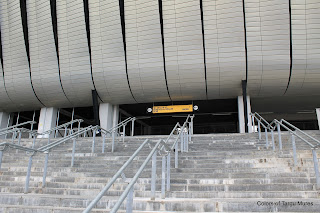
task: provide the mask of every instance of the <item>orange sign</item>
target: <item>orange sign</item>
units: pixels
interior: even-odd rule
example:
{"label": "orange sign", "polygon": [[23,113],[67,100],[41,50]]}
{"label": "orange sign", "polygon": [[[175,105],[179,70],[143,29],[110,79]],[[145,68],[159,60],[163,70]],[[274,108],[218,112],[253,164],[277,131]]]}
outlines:
{"label": "orange sign", "polygon": [[151,111],[155,114],[160,113],[169,113],[186,112],[193,112],[193,106],[192,104],[190,105],[178,105],[162,106],[153,106],[153,111]]}

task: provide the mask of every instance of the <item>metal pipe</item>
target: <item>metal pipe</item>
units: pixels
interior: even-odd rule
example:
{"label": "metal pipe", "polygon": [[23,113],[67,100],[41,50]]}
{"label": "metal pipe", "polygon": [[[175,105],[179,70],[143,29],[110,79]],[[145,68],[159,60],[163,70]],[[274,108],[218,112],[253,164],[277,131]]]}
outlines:
{"label": "metal pipe", "polygon": [[271,131],[272,145],[273,151],[275,151],[275,143],[274,136],[274,132],[272,129]]}
{"label": "metal pipe", "polygon": [[32,148],[34,148],[36,139],[36,138],[35,134],[33,140]]}
{"label": "metal pipe", "polygon": [[92,153],[94,153],[95,145],[96,131],[96,129],[93,129],[93,135],[92,148]]}
{"label": "metal pipe", "polygon": [[18,143],[18,145],[20,145],[21,139],[21,133],[22,135],[21,130],[19,130]]}
{"label": "metal pipe", "polygon": [[134,136],[134,124],[135,120],[133,118],[132,122],[131,135],[132,136]]}
{"label": "metal pipe", "polygon": [[0,170],[1,168],[2,160],[3,156],[3,152],[4,151],[0,150]]}
{"label": "metal pipe", "polygon": [[258,128],[259,140],[261,140],[261,133],[260,120],[258,120]]}
{"label": "metal pipe", "polygon": [[117,172],[112,178],[101,191],[95,198],[96,199],[92,200],[85,210],[84,209],[83,213],[89,213],[91,210],[99,201],[105,194],[108,190],[122,173],[133,160],[143,148],[149,141],[149,139],[146,139],[135,152]]}
{"label": "metal pipe", "polygon": [[151,200],[155,200],[155,196],[156,184],[156,164],[157,156],[157,152],[153,152],[155,153],[152,156],[152,166],[151,181]]}
{"label": "metal pipe", "polygon": [[255,125],[254,116],[251,116],[252,124],[252,131],[254,134],[255,130]]}
{"label": "metal pipe", "polygon": [[45,161],[44,170],[42,184],[42,188],[44,188],[46,183],[47,169],[48,163],[48,159],[49,153],[47,152],[45,152]]}
{"label": "metal pipe", "polygon": [[174,149],[175,153],[175,168],[178,168],[178,143],[176,143],[175,146],[175,151]]}
{"label": "metal pipe", "polygon": [[29,189],[29,184],[31,171],[32,161],[32,156],[30,156],[29,159],[28,167],[27,172],[25,186],[24,193],[27,194]]}
{"label": "metal pipe", "polygon": [[296,146],[295,141],[295,137],[292,133],[291,138],[293,150],[294,167],[295,166],[296,168],[297,164],[297,159]]}
{"label": "metal pipe", "polygon": [[76,140],[74,137],[73,142],[72,156],[71,167],[75,166],[74,165],[74,161],[75,153],[76,142]]}
{"label": "metal pipe", "polygon": [[319,168],[317,156],[316,149],[312,149],[313,158],[314,166],[315,173],[316,179],[316,188],[319,189],[320,189],[320,181]]}
{"label": "metal pipe", "polygon": [[113,130],[112,135],[112,148],[111,152],[114,152],[115,142],[115,133]]}
{"label": "metal pipe", "polygon": [[133,201],[133,197],[134,187],[131,187],[127,196],[126,211],[126,213],[132,213]]}
{"label": "metal pipe", "polygon": [[167,158],[167,188],[166,186],[167,191],[170,191],[170,183],[171,185],[170,181],[171,183],[170,177],[171,179],[171,172],[170,174],[171,170],[171,153],[168,153]]}
{"label": "metal pipe", "polygon": [[[34,122],[35,118],[35,109],[34,111],[32,121]],[[33,131],[33,127],[34,123],[33,123],[31,125],[30,131]],[[29,138],[31,138],[31,134],[29,132]]]}
{"label": "metal pipe", "polygon": [[282,142],[281,133],[281,129],[279,128],[281,128],[279,123],[277,123],[278,138],[279,140],[279,150],[282,151]]}
{"label": "metal pipe", "polygon": [[[7,128],[5,129],[8,129],[10,122],[11,114],[9,114],[7,124]],[[5,134],[5,139],[7,139],[7,134]]]}
{"label": "metal pipe", "polygon": [[104,133],[103,136],[103,140],[102,149],[102,153],[104,153],[105,149],[105,143],[106,137]]}
{"label": "metal pipe", "polygon": [[268,138],[268,133],[267,128],[265,128],[265,132],[266,142],[266,147],[268,150],[269,145]]}
{"label": "metal pipe", "polygon": [[180,148],[182,154],[183,151],[183,130],[181,127],[180,140],[181,143]]}
{"label": "metal pipe", "polygon": [[73,126],[74,112],[74,106],[72,112],[71,122],[72,122],[70,127],[71,131],[72,134],[73,132]]}
{"label": "metal pipe", "polygon": [[126,125],[123,125],[123,142],[124,144],[125,136],[125,129]]}
{"label": "metal pipe", "polygon": [[[60,126],[58,125],[59,123],[60,109],[59,107],[57,114],[56,127]],[[55,131],[54,139],[55,138],[57,137],[58,130],[59,132],[58,127]]]}
{"label": "metal pipe", "polygon": [[159,140],[147,157],[143,164],[141,165],[139,169],[135,175],[132,179],[132,180],[126,188],[125,190],[120,197],[115,205],[110,212],[111,213],[116,213],[116,212],[119,208],[122,203],[126,197],[130,189],[136,182],[142,172],[150,160],[156,152],[162,140]]}
{"label": "metal pipe", "polygon": [[161,198],[163,199],[165,198],[165,194],[166,180],[166,156],[162,156],[162,168],[161,183]]}
{"label": "metal pipe", "polygon": [[66,137],[67,133],[67,127],[66,125],[65,130],[64,137]]}

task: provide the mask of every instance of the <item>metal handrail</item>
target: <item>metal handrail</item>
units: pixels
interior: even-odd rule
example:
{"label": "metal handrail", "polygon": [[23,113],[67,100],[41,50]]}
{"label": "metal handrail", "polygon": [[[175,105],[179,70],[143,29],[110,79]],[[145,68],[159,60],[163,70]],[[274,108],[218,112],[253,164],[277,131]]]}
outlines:
{"label": "metal handrail", "polygon": [[0,129],[0,132],[15,128],[21,126],[28,124],[35,124],[38,122],[32,121],[29,121],[22,123],[11,126],[6,128]]}
{"label": "metal handrail", "polygon": [[146,139],[139,147],[134,153],[125,163],[117,172],[112,178],[101,191],[96,197],[95,199],[91,201],[91,202],[83,212],[85,213],[90,212],[99,201],[105,194],[108,190],[114,183],[117,179],[119,177],[120,177],[124,170],[131,164],[133,160],[139,153],[146,144],[150,143],[149,140],[150,139]]}
{"label": "metal handrail", "polygon": [[[318,160],[316,151],[320,146],[320,141],[301,130],[287,121],[283,119],[279,120],[275,119],[265,127],[260,121],[262,117],[257,113],[251,113],[253,124],[254,127],[254,119],[258,120],[258,125],[259,139],[261,139],[261,133],[260,124],[265,128],[266,142],[266,146],[268,149],[268,130],[272,131],[271,132],[272,143],[273,151],[275,151],[275,147],[274,136],[273,131],[277,128],[279,140],[279,150],[282,151],[281,127],[287,130],[291,134],[291,138],[293,153],[293,161],[295,168],[298,164],[298,160],[297,157],[296,148],[295,137],[297,137],[302,140],[302,142],[306,143],[311,148],[313,157],[314,167],[316,178],[316,184],[317,188],[320,188],[320,176],[319,171]],[[309,140],[306,139],[299,135],[298,132],[309,138]],[[311,141],[316,143],[318,145],[313,145],[310,141],[311,138]]]}
{"label": "metal handrail", "polygon": [[34,134],[36,135],[40,135],[51,134],[53,131],[58,130],[61,128],[64,128],[74,123],[79,122],[79,125],[82,121],[83,123],[83,119],[77,119],[72,121],[71,121],[58,126],[57,126],[45,131],[46,132],[38,133]]}
{"label": "metal handrail", "polygon": [[[191,134],[187,133],[183,130],[189,122],[189,118],[191,118],[191,123],[194,116],[188,115],[177,138],[173,144],[172,148],[169,147],[167,143],[172,136],[174,132],[177,128],[182,126],[178,123],[177,123],[166,140],[160,139],[153,148],[128,185],[125,190],[121,195],[114,207],[112,208],[111,212],[116,212],[126,197],[128,198],[127,207],[127,211],[131,212],[132,204],[133,190],[133,186],[136,182],[142,172],[152,157],[152,169],[151,192],[151,199],[155,199],[156,169],[156,153],[157,149],[162,157],[162,173],[165,174],[165,166],[166,160],[168,165],[167,168],[167,190],[170,190],[170,155],[171,151],[175,149],[176,154],[175,157],[175,168],[179,167],[178,166],[178,151],[177,142],[179,138],[181,139],[181,152],[188,151],[188,139],[191,138]],[[106,185],[98,195],[94,198],[83,212],[84,213],[90,212],[117,179],[138,154],[143,147],[147,144],[150,144],[149,139],[146,139],[135,152],[117,172],[113,177]],[[162,175],[161,197],[164,198],[165,196],[165,177]],[[181,137],[183,134],[188,134],[188,137]],[[165,152],[163,155],[161,152],[165,148]]]}

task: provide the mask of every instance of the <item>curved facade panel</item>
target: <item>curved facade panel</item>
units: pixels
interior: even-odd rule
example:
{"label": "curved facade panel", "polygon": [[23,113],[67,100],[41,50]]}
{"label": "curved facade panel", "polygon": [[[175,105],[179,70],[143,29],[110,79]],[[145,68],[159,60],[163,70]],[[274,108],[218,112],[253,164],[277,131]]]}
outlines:
{"label": "curved facade panel", "polygon": [[206,55],[207,81],[208,89],[208,99],[213,99],[233,97],[240,95],[242,91],[241,86],[241,80],[245,80],[246,76],[246,67],[245,44],[243,14],[242,5],[242,1],[234,0],[218,0],[220,1],[203,0],[204,28]]}
{"label": "curved facade panel", "polygon": [[135,103],[130,91],[127,79],[125,61],[124,48],[122,36],[119,6],[119,2],[116,1],[108,2],[101,0],[97,0],[95,1],[89,1],[90,22],[91,44],[92,63],[93,71],[93,76],[95,80],[95,85],[101,99],[105,102],[110,102],[115,104],[128,103]]}
{"label": "curved facade panel", "polygon": [[[34,108],[39,108],[43,106],[37,99],[33,91],[31,84],[31,80],[29,67],[22,25],[20,6],[20,0],[15,0],[13,1],[0,1],[1,13],[0,11],[1,21],[1,27],[2,41],[3,53],[4,73],[4,77],[6,81],[6,87],[8,94],[10,98],[14,103],[13,107],[17,106],[21,110],[26,110]],[[1,105],[5,104],[1,99]]]}
{"label": "curved facade panel", "polygon": [[164,41],[165,50],[166,64],[168,86],[172,100],[196,100],[206,99],[206,88],[204,64],[203,44],[201,18],[200,5],[199,0],[184,1],[172,0],[162,0],[163,8]]}
{"label": "curved facade panel", "polygon": [[84,15],[84,6],[82,0],[69,1],[57,0],[57,13],[58,31],[59,45],[60,65],[61,79],[64,90],[67,96],[74,106],[88,106],[92,105],[91,90],[94,90],[91,73],[89,50],[88,45]]}
{"label": "curved facade panel", "polygon": [[40,100],[47,106],[53,106],[58,107],[64,105],[70,105],[70,103],[63,92],[60,83],[58,61],[53,33],[52,19],[51,14],[50,1],[44,0],[27,0],[28,23],[29,35],[30,57],[33,85],[35,91]]}
{"label": "curved facade panel", "polygon": [[133,95],[138,102],[153,102],[170,101],[166,86],[163,58],[159,9],[158,1],[151,1],[145,0],[137,1],[133,0],[129,1],[125,0],[124,2],[126,35],[127,55],[128,74]]}
{"label": "curved facade panel", "polygon": [[[5,79],[3,77],[3,73],[1,73],[0,80],[0,98],[1,102],[0,107],[0,111],[5,111],[9,110],[13,108],[15,109],[13,102],[10,100],[7,94],[5,86]],[[1,60],[0,62],[1,72],[3,72]]]}
{"label": "curved facade panel", "polygon": [[246,23],[247,35],[248,61],[248,88],[251,96],[282,96],[285,92],[287,86],[290,73],[290,27],[289,4],[287,0],[256,1],[257,0],[246,0],[245,3]]}
{"label": "curved facade panel", "polygon": [[295,95],[312,94],[318,89],[320,80],[320,60],[319,62],[320,54],[319,46],[320,44],[320,25],[319,27],[320,17],[319,13],[320,9],[320,2],[312,2],[304,0],[299,1],[293,1],[291,6],[292,28],[292,56],[293,60],[292,67],[292,74],[287,93],[287,95]]}

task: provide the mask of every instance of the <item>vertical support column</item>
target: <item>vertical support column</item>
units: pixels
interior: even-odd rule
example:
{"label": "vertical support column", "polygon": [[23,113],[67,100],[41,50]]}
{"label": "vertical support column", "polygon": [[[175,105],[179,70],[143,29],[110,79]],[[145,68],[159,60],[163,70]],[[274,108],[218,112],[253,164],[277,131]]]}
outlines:
{"label": "vertical support column", "polygon": [[49,152],[45,152],[45,159],[44,170],[42,184],[42,188],[44,188],[46,183],[47,169],[48,164],[48,160]]}
{"label": "vertical support column", "polygon": [[238,117],[239,129],[239,133],[245,133],[245,120],[244,109],[243,96],[238,96]]}
{"label": "vertical support column", "polygon": [[271,130],[272,144],[273,151],[275,151],[275,143],[274,136],[274,132],[275,131]]}
{"label": "vertical support column", "polygon": [[260,119],[258,122],[258,128],[259,140],[261,140],[261,128]]}
{"label": "vertical support column", "polygon": [[131,136],[134,136],[134,125],[135,119],[132,120],[131,131]]}
{"label": "vertical support column", "polygon": [[[60,109],[59,107],[57,114],[56,127],[60,126],[59,125],[60,113]],[[54,136],[54,138],[56,138],[59,131],[59,129],[56,129]]]}
{"label": "vertical support column", "polygon": [[166,156],[162,156],[162,168],[161,183],[161,198],[163,199],[165,198],[165,194],[166,180]]}
{"label": "vertical support column", "polygon": [[279,123],[277,123],[277,130],[278,134],[279,146],[279,150],[282,151],[282,143],[281,132],[281,128]]}
{"label": "vertical support column", "polygon": [[256,132],[255,129],[255,120],[254,116],[251,116],[252,120],[252,132]]}
{"label": "vertical support column", "polygon": [[102,129],[108,130],[113,127],[113,106],[109,103],[101,103],[99,109],[99,115],[100,125]]}
{"label": "vertical support column", "polygon": [[[38,134],[40,134],[51,129],[56,126],[57,110],[58,112],[57,108],[49,107],[51,108],[41,108],[40,113],[40,115],[38,127]],[[43,135],[39,135],[36,137],[40,138],[44,138],[53,137],[54,135],[54,133]]]}
{"label": "vertical support column", "polygon": [[[0,129],[3,129],[8,127],[10,116],[10,114],[5,112],[0,112]],[[1,134],[0,139],[2,139],[6,138],[6,135],[2,135]]]}
{"label": "vertical support column", "polygon": [[76,140],[74,137],[73,142],[72,156],[71,167],[75,166],[74,165],[74,161],[75,153],[76,144]]}
{"label": "vertical support column", "polygon": [[96,131],[96,129],[93,129],[93,135],[92,148],[92,153],[94,153],[95,145]]}
{"label": "vertical support column", "polygon": [[[74,118],[75,108],[73,107],[71,119],[71,122],[73,122]],[[74,133],[73,132],[73,123],[71,123],[70,130],[70,134]]]}
{"label": "vertical support column", "polygon": [[[9,114],[8,121],[7,122],[7,126],[5,127],[9,127],[10,123],[12,123],[11,114]],[[7,134],[5,134],[4,138],[6,139],[7,138]]]}
{"label": "vertical support column", "polygon": [[123,128],[123,144],[124,142],[125,138],[125,134],[126,130],[125,132],[126,125],[124,123]]}
{"label": "vertical support column", "polygon": [[171,180],[170,182],[171,174],[171,154],[170,152],[167,156],[167,183],[166,190],[169,191],[170,191],[170,186],[171,182],[170,184]]}
{"label": "vertical support column", "polygon": [[250,113],[251,113],[251,105],[250,96],[247,96],[247,111],[248,125],[247,123],[248,129],[248,133],[252,133],[253,131],[253,123],[250,121],[252,121]]}
{"label": "vertical support column", "polygon": [[243,106],[244,112],[244,120],[245,128],[245,132],[248,132],[248,115],[247,100],[247,82],[246,80],[242,80],[242,86],[243,102],[244,108]]}
{"label": "vertical support column", "polygon": [[265,129],[265,133],[266,141],[266,147],[268,150],[269,146],[268,135],[268,131],[266,127]]}
{"label": "vertical support column", "polygon": [[296,146],[295,141],[295,137],[292,133],[291,138],[293,150],[293,153],[294,167],[298,166],[297,165],[297,159]]}
{"label": "vertical support column", "polygon": [[316,188],[319,189],[320,189],[320,181],[319,168],[317,156],[316,149],[312,149],[312,153],[313,157],[314,167],[316,179]]}
{"label": "vertical support column", "polygon": [[0,169],[1,171],[1,167],[3,155],[3,151],[1,149],[0,154]]}
{"label": "vertical support column", "polygon": [[126,209],[126,213],[132,213],[133,201],[134,186],[132,186],[129,191],[128,195],[127,196]]}
{"label": "vertical support column", "polygon": [[32,160],[32,154],[29,158],[27,173],[26,177],[25,188],[24,193],[27,194],[29,189],[29,184],[31,172]]}
{"label": "vertical support column", "polygon": [[151,200],[155,200],[155,196],[156,184],[156,165],[157,155],[157,151],[153,154],[152,159],[152,167],[151,182]]}
{"label": "vertical support column", "polygon": [[316,108],[316,112],[318,123],[318,127],[320,131],[320,108]]}
{"label": "vertical support column", "polygon": [[102,151],[103,154],[105,150],[105,142],[106,138],[105,134],[102,135],[103,138]]}

